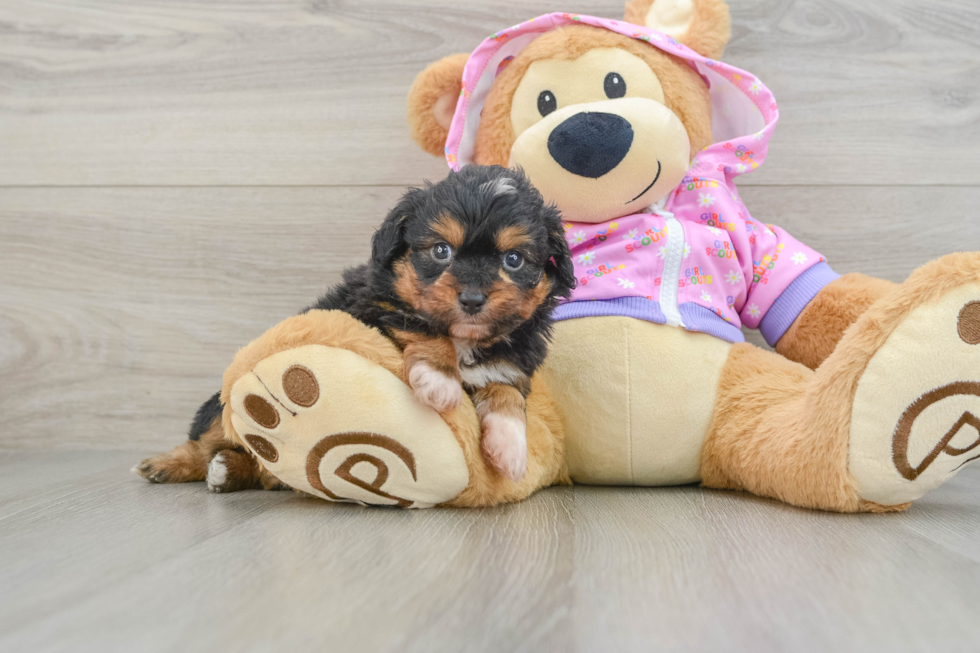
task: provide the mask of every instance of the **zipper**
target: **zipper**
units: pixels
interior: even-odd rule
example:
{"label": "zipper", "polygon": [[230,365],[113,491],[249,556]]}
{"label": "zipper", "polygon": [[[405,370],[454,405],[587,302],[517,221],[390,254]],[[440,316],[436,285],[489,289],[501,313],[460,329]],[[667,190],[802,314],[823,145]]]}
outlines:
{"label": "zipper", "polygon": [[658,207],[654,209],[657,214],[665,218],[667,230],[667,238],[666,251],[659,303],[667,325],[672,326],[686,328],[678,308],[678,296],[679,284],[685,246],[685,237],[683,227],[673,214]]}

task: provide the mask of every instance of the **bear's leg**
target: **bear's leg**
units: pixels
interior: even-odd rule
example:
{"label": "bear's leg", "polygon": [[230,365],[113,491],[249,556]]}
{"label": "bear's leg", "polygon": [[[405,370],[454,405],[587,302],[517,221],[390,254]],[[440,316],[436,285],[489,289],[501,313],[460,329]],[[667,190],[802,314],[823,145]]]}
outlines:
{"label": "bear's leg", "polygon": [[847,328],[857,320],[871,305],[896,287],[895,283],[856,273],[851,273],[836,279],[823,288],[804,309],[774,347],[777,352],[788,359],[800,363],[815,370],[834,350]]}
{"label": "bear's leg", "polygon": [[494,471],[480,453],[480,423],[468,396],[458,408],[442,415],[419,401],[406,381],[401,353],[391,341],[343,312],[314,310],[285,320],[240,351],[225,374],[221,398],[225,406],[222,420],[226,437],[254,452],[260,465],[293,488],[331,500],[408,507],[424,507],[440,504],[467,506],[489,505],[522,499],[540,488],[566,479],[562,474],[564,457],[561,425],[543,382],[534,378],[527,402],[528,467],[524,480],[516,484]]}
{"label": "bear's leg", "polygon": [[789,361],[774,353],[744,343],[733,346],[719,382],[716,407],[702,454],[702,484],[710,488],[744,490],[799,506],[851,513],[864,509],[848,471],[848,436],[844,405],[836,405],[832,397],[815,397],[816,373],[802,365]]}
{"label": "bear's leg", "polygon": [[873,304],[848,330],[832,354],[816,372],[745,344],[733,347],[719,383],[718,399],[702,460],[702,480],[709,487],[741,489],[801,506],[844,512],[900,510],[980,456],[980,254],[954,254],[918,269],[907,281]]}

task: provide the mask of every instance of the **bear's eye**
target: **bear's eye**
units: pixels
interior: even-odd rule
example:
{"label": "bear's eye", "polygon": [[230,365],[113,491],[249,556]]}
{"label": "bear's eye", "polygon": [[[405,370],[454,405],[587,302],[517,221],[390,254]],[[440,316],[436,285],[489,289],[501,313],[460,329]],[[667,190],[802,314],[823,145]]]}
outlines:
{"label": "bear's eye", "polygon": [[605,78],[604,83],[604,90],[607,97],[611,99],[622,98],[626,93],[626,86],[625,82],[619,74],[611,71]]}
{"label": "bear's eye", "polygon": [[557,109],[557,102],[553,93],[547,89],[539,94],[537,103],[539,112],[543,118]]}

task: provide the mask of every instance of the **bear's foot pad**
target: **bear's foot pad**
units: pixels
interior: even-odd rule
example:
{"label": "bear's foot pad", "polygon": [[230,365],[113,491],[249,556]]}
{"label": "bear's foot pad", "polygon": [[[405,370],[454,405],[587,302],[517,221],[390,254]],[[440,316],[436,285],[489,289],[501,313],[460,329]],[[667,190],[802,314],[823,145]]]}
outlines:
{"label": "bear's foot pad", "polygon": [[862,499],[885,505],[903,504],[914,500],[943,483],[968,464],[980,459],[980,286],[980,282],[959,286],[938,299],[918,306],[895,329],[869,362],[856,390],[852,412],[849,468],[858,484],[858,492]]}
{"label": "bear's foot pad", "polygon": [[320,345],[308,345],[276,353],[260,362],[232,385],[230,400],[232,424],[240,439],[272,474],[294,488],[328,500],[416,508],[429,507],[454,499],[467,485],[469,477],[463,453],[451,429],[436,412],[418,402],[410,388],[389,371],[348,350]]}

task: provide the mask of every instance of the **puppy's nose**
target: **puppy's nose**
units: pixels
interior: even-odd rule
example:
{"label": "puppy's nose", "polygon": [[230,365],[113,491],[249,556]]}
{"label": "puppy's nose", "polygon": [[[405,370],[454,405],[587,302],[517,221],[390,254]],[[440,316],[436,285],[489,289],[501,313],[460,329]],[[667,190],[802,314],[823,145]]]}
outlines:
{"label": "puppy's nose", "polygon": [[460,293],[458,299],[461,306],[464,311],[471,315],[479,313],[486,303],[487,296],[481,292],[475,291],[465,291]]}
{"label": "puppy's nose", "polygon": [[548,149],[554,160],[566,170],[576,175],[591,178],[599,178],[613,169],[623,160],[630,149],[634,135],[631,125],[625,118],[611,113],[589,112],[582,112],[574,115],[559,124],[551,133],[548,140]]}

